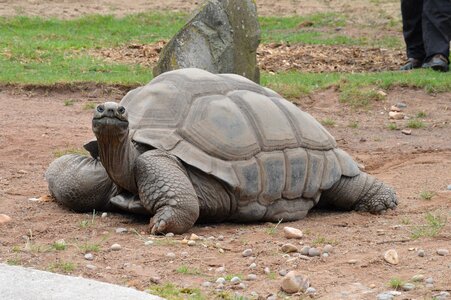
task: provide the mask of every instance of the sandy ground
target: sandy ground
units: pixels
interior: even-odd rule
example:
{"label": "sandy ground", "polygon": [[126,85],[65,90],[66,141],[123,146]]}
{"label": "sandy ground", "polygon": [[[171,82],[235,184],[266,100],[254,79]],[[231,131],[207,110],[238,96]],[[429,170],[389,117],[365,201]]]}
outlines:
{"label": "sandy ground", "polygon": [[[439,256],[435,251],[440,248],[451,250],[451,192],[446,187],[451,184],[451,93],[433,95],[419,90],[400,88],[388,91],[383,101],[376,102],[369,110],[354,110],[339,102],[337,91],[331,89],[296,99],[299,106],[320,120],[332,119],[335,124],[328,127],[340,146],[348,152],[371,173],[394,187],[401,201],[398,208],[383,215],[349,212],[312,211],[306,219],[285,224],[238,224],[198,225],[183,236],[167,237],[151,237],[146,233],[148,220],[129,215],[109,213],[105,219],[97,215],[72,213],[47,197],[47,187],[43,175],[49,163],[62,151],[80,149],[82,144],[93,136],[90,127],[91,112],[88,104],[103,102],[107,99],[120,100],[125,91],[109,87],[87,86],[78,88],[62,87],[55,89],[25,89],[2,86],[0,90],[0,104],[3,109],[0,124],[0,213],[7,214],[13,220],[0,226],[0,261],[80,276],[133,287],[144,290],[157,282],[161,285],[169,283],[188,288],[200,288],[206,297],[232,299],[235,293],[249,297],[254,291],[263,299],[272,294],[284,297],[280,292],[281,270],[300,270],[306,275],[317,292],[315,299],[374,299],[377,294],[391,289],[389,283],[394,277],[410,283],[414,274],[433,278],[434,284],[428,287],[424,281],[415,282],[415,289],[403,292],[397,299],[430,299],[439,292],[451,289],[451,256]],[[162,8],[163,1],[135,1],[131,4],[119,6],[120,1],[18,1],[0,0],[0,15],[29,14],[66,17],[95,12],[124,14],[143,10]],[[353,3],[340,1],[282,1],[257,1],[261,13],[276,11],[280,14],[305,13],[309,3],[316,3],[315,10],[326,9],[332,4],[349,10]],[[390,106],[399,102],[406,103],[404,114],[413,119],[420,111],[426,114],[420,118],[427,127],[412,130],[410,136],[388,128]],[[332,244],[334,250],[330,256],[306,260],[282,253],[279,246],[288,242],[301,245],[315,245],[321,248],[326,244]],[[246,289],[239,289],[228,282],[223,292],[216,291],[214,287],[201,287],[202,282],[215,281],[217,277],[237,275],[245,279],[249,273],[257,274],[257,281],[245,281]],[[446,224],[435,237],[429,236],[413,239],[411,234],[420,228],[428,229],[427,214],[440,217]],[[286,224],[303,230],[305,236],[299,242],[286,240],[281,230]],[[383,254],[387,249],[397,249],[400,263],[392,266],[383,260]],[[164,2],[164,8],[191,9],[195,1],[168,1]],[[180,242],[192,232],[204,238],[191,247]],[[68,246],[65,250],[56,250],[51,244],[63,238]],[[254,254],[251,258],[243,257],[241,252],[250,247]],[[426,200],[419,195],[427,190],[433,192],[432,199]],[[395,1],[376,1],[383,7],[394,6]],[[115,243],[122,245],[121,251],[111,251],[110,246]],[[408,120],[396,121],[400,129],[406,128]],[[85,252],[93,253],[93,262],[84,258]],[[116,228],[127,228],[127,233],[117,233]],[[426,251],[424,258],[417,255],[419,249]],[[218,274],[217,269],[223,265],[226,273]],[[149,240],[154,242],[149,247],[143,243]],[[256,269],[248,269],[253,261]],[[298,3],[303,5],[300,13]],[[167,256],[172,251],[176,256]]]}

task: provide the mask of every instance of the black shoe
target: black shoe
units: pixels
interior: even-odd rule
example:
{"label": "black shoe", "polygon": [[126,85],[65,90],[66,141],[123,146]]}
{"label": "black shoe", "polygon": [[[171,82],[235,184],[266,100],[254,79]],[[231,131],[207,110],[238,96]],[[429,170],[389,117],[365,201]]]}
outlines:
{"label": "black shoe", "polygon": [[407,63],[400,68],[400,70],[404,71],[406,70],[410,70],[422,67],[422,61],[418,59],[414,58],[408,58]]}
{"label": "black shoe", "polygon": [[444,72],[448,72],[449,68],[449,63],[446,57],[441,54],[436,54],[427,62],[422,65],[423,68],[431,68],[434,70]]}

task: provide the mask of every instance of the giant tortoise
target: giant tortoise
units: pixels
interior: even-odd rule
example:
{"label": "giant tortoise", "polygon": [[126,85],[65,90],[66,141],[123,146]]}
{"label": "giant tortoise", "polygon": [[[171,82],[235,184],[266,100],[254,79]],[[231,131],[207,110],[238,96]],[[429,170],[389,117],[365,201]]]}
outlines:
{"label": "giant tortoise", "polygon": [[167,72],[155,78],[148,84],[130,91],[119,103],[106,102],[97,106],[94,112],[92,126],[96,139],[84,145],[92,157],[76,155],[63,156],[51,163],[46,173],[50,193],[60,202],[76,211],[107,210],[115,207],[131,212],[145,213],[151,216],[150,233],[182,233],[191,228],[196,221],[214,222],[229,221],[243,222],[264,221],[289,221],[301,219],[317,204],[347,210],[382,212],[397,205],[397,199],[393,190],[382,182],[363,172],[349,155],[337,147],[336,141],[318,121],[275,92],[238,75],[230,74],[214,74],[194,68]]}

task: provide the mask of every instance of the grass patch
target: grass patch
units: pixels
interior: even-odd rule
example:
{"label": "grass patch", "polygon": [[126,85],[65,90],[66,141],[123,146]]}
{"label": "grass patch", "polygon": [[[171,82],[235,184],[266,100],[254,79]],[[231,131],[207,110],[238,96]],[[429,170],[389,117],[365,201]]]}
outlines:
{"label": "grass patch", "polygon": [[416,114],[416,118],[425,118],[427,115],[427,113],[423,111],[421,111]]}
{"label": "grass patch", "polygon": [[55,150],[53,153],[54,157],[57,158],[58,158],[64,155],[70,154],[85,155],[89,155],[89,153],[83,148],[68,148],[70,149]]}
{"label": "grass patch", "polygon": [[91,110],[95,109],[95,108],[97,104],[92,102],[89,102],[83,105],[83,107],[84,110]]}
{"label": "grass patch", "polygon": [[333,119],[327,118],[322,120],[321,119],[321,124],[325,126],[332,127],[336,125],[336,123]]}
{"label": "grass patch", "polygon": [[438,235],[443,227],[445,226],[446,222],[446,218],[438,215],[433,214],[429,212],[425,215],[426,224],[420,225],[414,227],[411,233],[412,239],[416,239],[424,237],[434,237]]}
{"label": "grass patch", "polygon": [[391,130],[397,130],[399,129],[396,123],[389,123],[387,126],[388,129]]}
{"label": "grass patch", "polygon": [[182,265],[176,269],[176,272],[181,274],[188,275],[200,275],[202,274],[199,269],[191,268],[185,265]]}
{"label": "grass patch", "polygon": [[278,231],[278,227],[283,220],[282,219],[276,224],[274,225],[276,226],[272,226],[266,229],[266,232],[270,235],[275,235]]}
{"label": "grass patch", "polygon": [[154,294],[169,300],[188,299],[193,300],[197,300],[206,299],[198,288],[181,288],[171,283],[168,283],[164,285],[153,285],[148,288],[148,291]]}
{"label": "grass patch", "polygon": [[409,128],[416,129],[424,128],[426,125],[423,121],[416,119],[409,119],[406,126]]}
{"label": "grass patch", "polygon": [[334,240],[331,240],[323,236],[319,235],[312,241],[312,245],[315,246],[325,245],[328,244],[335,245],[338,243]]}
{"label": "grass patch", "polygon": [[22,265],[22,261],[16,254],[16,257],[14,258],[10,258],[6,260],[6,264],[13,266],[17,266]]}
{"label": "grass patch", "polygon": [[65,250],[67,249],[67,245],[65,241],[64,240],[61,240],[54,242],[51,246],[52,249],[59,251]]}
{"label": "grass patch", "polygon": [[71,262],[56,262],[51,264],[50,264],[48,268],[47,269],[51,272],[56,272],[69,273],[73,272],[76,268],[75,264]]}
{"label": "grass patch", "polygon": [[404,281],[396,277],[392,278],[391,278],[388,285],[391,288],[397,290],[401,288],[405,283]]}
{"label": "grass patch", "polygon": [[359,123],[356,121],[350,121],[347,126],[347,127],[351,128],[356,129],[359,127]]}
{"label": "grass patch", "polygon": [[73,106],[75,102],[76,101],[72,99],[68,99],[64,101],[64,106]]}
{"label": "grass patch", "polygon": [[99,252],[100,250],[100,245],[98,244],[93,244],[85,243],[79,247],[80,251],[84,252],[82,253],[93,252]]}
{"label": "grass patch", "polygon": [[431,200],[432,198],[435,194],[435,192],[431,191],[424,190],[426,191],[421,191],[420,194],[421,199],[426,200]]}

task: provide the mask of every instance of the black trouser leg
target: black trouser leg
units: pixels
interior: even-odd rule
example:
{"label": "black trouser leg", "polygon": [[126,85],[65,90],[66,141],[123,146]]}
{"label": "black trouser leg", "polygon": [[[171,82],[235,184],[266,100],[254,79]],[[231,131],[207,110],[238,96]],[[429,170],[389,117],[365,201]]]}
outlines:
{"label": "black trouser leg", "polygon": [[[423,34],[424,46],[426,53],[426,60],[436,54],[443,54],[448,60],[450,47],[451,31],[451,0],[424,0],[423,13],[423,22],[422,26]],[[405,0],[402,2],[408,2],[412,0]]]}
{"label": "black trouser leg", "polygon": [[403,34],[406,45],[407,58],[413,58],[422,60],[426,57],[425,48],[423,42],[422,19],[423,4],[423,0],[401,0],[401,9],[403,25]]}

